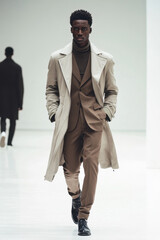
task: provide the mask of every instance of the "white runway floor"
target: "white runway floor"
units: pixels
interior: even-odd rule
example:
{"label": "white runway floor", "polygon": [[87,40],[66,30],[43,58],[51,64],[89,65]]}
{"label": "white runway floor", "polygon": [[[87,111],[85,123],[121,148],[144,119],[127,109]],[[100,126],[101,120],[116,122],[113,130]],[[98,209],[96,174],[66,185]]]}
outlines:
{"label": "white runway floor", "polygon": [[[59,171],[52,183],[45,181],[43,177],[46,169],[52,136],[52,132],[42,131],[17,131],[14,140],[14,147],[0,149],[0,240],[56,240],[60,239],[67,240],[79,239],[108,240],[156,240],[160,239],[160,226],[159,222],[160,210],[160,170],[156,170],[146,169],[145,163],[146,159],[145,148],[145,133],[113,133],[119,158],[120,169],[114,172],[110,169],[105,170],[100,168],[97,189],[95,203],[92,209],[88,224],[91,230],[92,235],[89,237],[83,237],[77,236],[77,227],[72,221],[70,216],[71,202],[70,196],[67,194],[66,185],[64,180],[62,168],[59,168]],[[83,177],[83,170],[81,174],[81,180]]]}

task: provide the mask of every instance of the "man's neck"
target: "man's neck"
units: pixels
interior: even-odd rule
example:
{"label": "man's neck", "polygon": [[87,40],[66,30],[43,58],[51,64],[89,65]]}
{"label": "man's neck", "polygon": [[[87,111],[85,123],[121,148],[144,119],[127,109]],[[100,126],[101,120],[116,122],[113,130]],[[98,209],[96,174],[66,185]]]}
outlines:
{"label": "man's neck", "polygon": [[80,52],[85,52],[89,51],[90,47],[90,43],[88,40],[88,42],[85,46],[81,47],[79,47],[79,46],[73,39],[73,51]]}

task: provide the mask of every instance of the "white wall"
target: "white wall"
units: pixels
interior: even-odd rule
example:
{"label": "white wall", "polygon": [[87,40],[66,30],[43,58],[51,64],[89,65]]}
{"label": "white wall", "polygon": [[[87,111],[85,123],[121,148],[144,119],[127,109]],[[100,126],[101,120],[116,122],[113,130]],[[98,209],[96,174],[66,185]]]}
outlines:
{"label": "white wall", "polygon": [[72,11],[78,9],[85,9],[91,12],[93,16],[93,31],[91,35],[91,40],[100,48],[111,53],[114,57],[116,63],[115,68],[115,72],[119,89],[118,105],[116,117],[111,124],[112,128],[118,130],[145,130],[146,86],[145,76],[146,64],[145,50],[146,46],[145,11],[145,0],[83,0],[79,1],[73,0],[13,0],[0,0],[0,61],[4,58],[3,53],[6,46],[12,46],[15,50],[15,54],[14,59],[22,66],[24,78],[25,88],[24,109],[20,114],[20,121],[18,121],[18,128],[25,129],[51,129],[52,125],[48,120],[47,112],[45,106],[45,89],[47,69],[48,62],[51,52],[62,47],[73,39],[70,32],[69,18]]}
{"label": "white wall", "polygon": [[160,0],[147,0],[147,154],[147,160],[148,167],[155,168],[160,168],[160,105],[160,67],[160,23]]}

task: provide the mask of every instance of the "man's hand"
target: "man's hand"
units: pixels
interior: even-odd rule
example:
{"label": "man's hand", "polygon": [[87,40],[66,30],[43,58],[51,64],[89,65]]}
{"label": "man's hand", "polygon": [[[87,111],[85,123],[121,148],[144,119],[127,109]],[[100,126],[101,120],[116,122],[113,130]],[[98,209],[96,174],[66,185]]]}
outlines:
{"label": "man's hand", "polygon": [[51,122],[55,122],[55,115],[53,115],[50,120]]}
{"label": "man's hand", "polygon": [[111,121],[107,114],[106,115],[106,121],[109,122]]}

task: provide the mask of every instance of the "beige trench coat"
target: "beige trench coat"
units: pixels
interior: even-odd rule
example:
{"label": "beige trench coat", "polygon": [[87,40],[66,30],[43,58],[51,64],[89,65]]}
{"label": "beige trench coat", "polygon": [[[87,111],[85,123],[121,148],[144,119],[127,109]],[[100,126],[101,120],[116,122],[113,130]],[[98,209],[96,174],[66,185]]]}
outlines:
{"label": "beige trench coat", "polygon": [[[45,177],[45,180],[52,181],[54,177],[58,170],[59,165],[63,165],[64,162],[63,151],[64,136],[67,130],[68,124],[69,115],[71,103],[70,94],[71,89],[72,67],[72,42],[64,48],[53,53],[50,58],[48,76],[46,90],[46,96],[47,104],[46,104],[50,120],[54,114],[55,116],[55,125],[48,165]],[[92,82],[94,91],[98,102],[103,108],[105,112],[111,120],[114,115],[116,111],[116,104],[118,89],[116,85],[114,76],[113,71],[113,67],[114,63],[111,55],[107,53],[103,52],[99,50],[91,43],[91,64]],[[106,121],[103,127],[102,140],[100,153],[99,157],[99,161],[102,168],[106,168],[111,167],[114,169],[118,168],[117,156],[111,132],[109,126],[108,122]]]}

